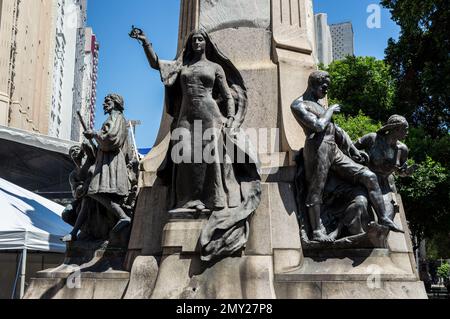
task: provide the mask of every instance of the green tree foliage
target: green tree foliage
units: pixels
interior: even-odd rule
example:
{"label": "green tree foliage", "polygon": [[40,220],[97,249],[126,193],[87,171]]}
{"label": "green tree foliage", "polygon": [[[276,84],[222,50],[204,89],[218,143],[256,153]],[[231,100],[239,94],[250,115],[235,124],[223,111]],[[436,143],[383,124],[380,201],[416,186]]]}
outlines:
{"label": "green tree foliage", "polygon": [[449,264],[446,262],[439,267],[438,268],[437,273],[439,277],[445,280],[449,280],[450,276],[450,264]]}
{"label": "green tree foliage", "polygon": [[440,163],[448,169],[450,169],[450,164],[449,160],[450,156],[450,135],[447,134],[437,138],[433,138],[427,133],[423,127],[410,127],[409,135],[405,143],[409,146],[411,152],[410,156],[414,158],[416,162],[421,162],[425,161],[426,157],[428,156]]}
{"label": "green tree foliage", "polygon": [[424,162],[418,164],[418,169],[412,177],[400,178],[397,179],[397,185],[404,200],[405,208],[413,235],[420,239],[427,238],[432,238],[438,234],[448,234],[450,225],[449,194],[450,178],[448,170],[439,163],[427,156]]}
{"label": "green tree foliage", "polygon": [[382,5],[390,10],[394,21],[398,23],[401,29],[399,41],[389,40],[385,61],[390,65],[392,74],[396,81],[396,92],[394,102],[396,113],[405,115],[413,126],[407,141],[411,151],[411,157],[422,165],[413,178],[399,181],[412,230],[417,234],[428,238],[428,250],[435,258],[448,257],[449,249],[445,249],[450,241],[450,197],[449,193],[450,185],[449,171],[450,139],[449,130],[450,126],[450,43],[449,39],[450,21],[450,0],[381,0]]}
{"label": "green tree foliage", "polygon": [[410,157],[420,164],[419,169],[412,179],[399,179],[397,183],[400,191],[404,198],[407,214],[411,224],[411,229],[414,234],[420,238],[428,238],[428,245],[429,257],[435,259],[443,257],[450,257],[450,163],[448,160],[450,157],[450,137],[448,134],[437,138],[433,138],[427,133],[423,127],[412,127],[406,142],[410,149]]}
{"label": "green tree foliage", "polygon": [[412,124],[423,127],[427,133],[433,137],[448,135],[450,124],[450,111],[449,107],[450,97],[450,43],[449,39],[450,21],[450,0],[381,0],[382,5],[390,10],[394,21],[398,23],[401,28],[401,34],[398,42],[390,38],[386,54],[386,61],[390,66],[398,87],[395,99],[396,112],[406,116]]}
{"label": "green tree foliage", "polygon": [[437,260],[442,258],[446,259],[450,259],[450,233],[444,234],[446,233],[437,233],[432,238],[427,240],[426,243],[427,258],[430,260]]}
{"label": "green tree foliage", "polygon": [[378,131],[382,127],[381,123],[377,123],[360,111],[357,116],[347,116],[343,114],[338,114],[334,116],[334,122],[347,132],[352,140],[355,141],[367,134]]}
{"label": "green tree foliage", "polygon": [[332,82],[329,92],[330,103],[339,103],[342,107],[342,112],[347,115],[358,116],[361,111],[372,119],[383,122],[387,120],[386,116],[393,113],[393,104],[395,93],[395,82],[391,74],[390,69],[383,61],[370,57],[359,57],[349,56],[345,59],[340,61],[335,61],[328,66],[325,70],[331,74]]}

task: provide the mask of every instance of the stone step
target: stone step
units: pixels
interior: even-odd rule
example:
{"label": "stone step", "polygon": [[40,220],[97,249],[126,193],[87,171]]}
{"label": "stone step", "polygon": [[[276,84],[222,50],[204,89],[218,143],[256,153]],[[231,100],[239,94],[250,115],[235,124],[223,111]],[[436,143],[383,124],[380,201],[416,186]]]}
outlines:
{"label": "stone step", "polygon": [[[388,250],[382,249],[376,249],[371,252],[367,250],[354,250],[352,254],[336,251],[333,256],[324,254],[315,256],[305,257],[300,269],[289,272],[275,274],[275,280],[281,282],[321,282],[344,281],[371,281],[375,280],[386,281],[417,281],[417,277],[414,273],[412,269],[400,268],[390,256]],[[405,254],[405,258],[409,257]]]}

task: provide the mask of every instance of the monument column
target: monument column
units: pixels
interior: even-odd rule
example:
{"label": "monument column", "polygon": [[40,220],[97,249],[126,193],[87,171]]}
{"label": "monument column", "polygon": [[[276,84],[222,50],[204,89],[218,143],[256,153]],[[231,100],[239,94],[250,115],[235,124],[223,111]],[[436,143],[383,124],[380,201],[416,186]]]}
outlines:
{"label": "monument column", "polygon": [[[290,110],[290,104],[302,92],[306,90],[307,78],[311,72],[317,69],[313,55],[315,37],[313,5],[311,0],[228,0],[220,1],[182,0],[180,18],[179,47],[180,49],[190,32],[197,28],[202,28],[220,38],[219,34],[230,35],[225,29],[236,29],[239,34],[239,38],[220,39],[222,44],[221,49],[227,54],[231,54],[242,71],[249,68],[267,69],[269,64],[276,68],[277,92],[269,91],[271,95],[277,94],[278,101],[271,101],[275,105],[264,105],[258,104],[260,113],[272,115],[277,118],[277,127],[281,129],[280,134],[281,152],[287,152],[298,151],[303,145],[305,137],[297,132],[301,131]],[[244,37],[246,27],[256,32],[264,30],[270,38],[270,43],[260,42],[258,38]],[[261,54],[249,55],[247,46],[264,50],[252,52]],[[256,127],[273,127],[267,122],[254,121],[260,125]],[[265,91],[261,85],[268,79],[261,79],[258,89],[260,93]],[[250,107],[256,107],[256,103],[250,102]],[[235,43],[231,46],[230,40]]]}
{"label": "monument column", "polygon": [[282,150],[286,152],[297,151],[304,146],[305,137],[300,133],[302,131],[295,120],[290,109],[291,103],[305,91],[308,80],[309,74],[313,71],[317,69],[313,55],[314,42],[314,16],[312,12],[312,1],[308,0],[272,0],[272,29],[275,48],[275,61],[278,65],[279,97],[279,108],[281,120],[282,141],[281,139]]}

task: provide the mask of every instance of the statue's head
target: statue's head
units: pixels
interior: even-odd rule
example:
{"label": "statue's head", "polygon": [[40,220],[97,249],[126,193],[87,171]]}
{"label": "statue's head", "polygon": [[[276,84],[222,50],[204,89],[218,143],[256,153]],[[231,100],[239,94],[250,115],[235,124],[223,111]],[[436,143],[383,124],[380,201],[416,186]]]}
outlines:
{"label": "statue's head", "polygon": [[211,40],[207,32],[202,29],[192,31],[186,41],[183,56],[184,62],[187,63],[195,57],[204,53],[206,54],[206,58],[211,61],[212,57],[217,49]]}
{"label": "statue's head", "polygon": [[408,135],[409,128],[409,124],[405,117],[398,115],[394,115],[389,118],[389,119],[385,125],[378,131],[378,134],[389,135],[391,135],[393,139],[400,140],[404,140]]}
{"label": "statue's head", "polygon": [[69,151],[69,155],[74,163],[78,166],[81,166],[81,164],[83,157],[84,154],[83,153],[81,146],[77,145],[73,146],[72,146]]}
{"label": "statue's head", "polygon": [[192,34],[191,39],[190,45],[191,45],[193,52],[198,54],[202,54],[205,52],[207,43],[207,39],[202,31],[197,31]]}
{"label": "statue's head", "polygon": [[310,76],[308,82],[308,87],[309,91],[313,94],[316,99],[319,100],[325,98],[328,93],[328,90],[331,83],[331,79],[329,73],[324,71],[314,71]]}
{"label": "statue's head", "polygon": [[120,95],[116,94],[110,94],[105,97],[105,98],[103,106],[105,114],[109,114],[114,110],[118,110],[116,111],[123,112],[124,110],[124,101],[122,97]]}

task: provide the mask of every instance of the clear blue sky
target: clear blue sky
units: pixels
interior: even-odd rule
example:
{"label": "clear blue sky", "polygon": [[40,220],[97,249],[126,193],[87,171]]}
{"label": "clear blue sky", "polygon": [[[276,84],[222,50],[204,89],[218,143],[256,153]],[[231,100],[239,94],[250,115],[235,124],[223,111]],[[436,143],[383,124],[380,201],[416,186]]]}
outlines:
{"label": "clear blue sky", "polygon": [[[88,24],[93,28],[100,44],[97,114],[96,115],[96,127],[98,128],[105,118],[102,109],[102,104],[104,96],[111,92],[120,93],[125,99],[126,115],[127,119],[142,120],[142,125],[137,128],[136,136],[138,147],[152,147],[158,131],[163,108],[164,90],[158,72],[150,69],[142,49],[138,43],[127,36],[133,24],[143,29],[153,44],[156,51],[161,59],[173,59],[176,55],[180,0],[132,0],[128,1],[108,0],[88,0]],[[314,0],[314,8],[316,13],[322,12],[328,14],[329,24],[347,21],[352,21],[355,32],[355,55],[367,55],[383,59],[388,38],[392,37],[397,38],[399,33],[399,28],[391,21],[389,12],[382,9],[381,29],[369,29],[366,24],[369,15],[366,11],[369,4],[377,3],[377,0]]]}

